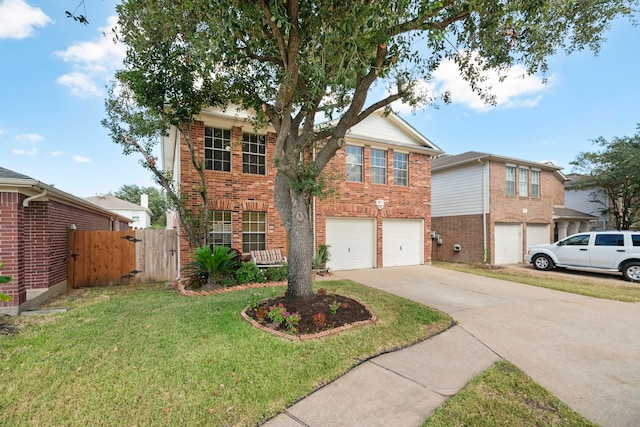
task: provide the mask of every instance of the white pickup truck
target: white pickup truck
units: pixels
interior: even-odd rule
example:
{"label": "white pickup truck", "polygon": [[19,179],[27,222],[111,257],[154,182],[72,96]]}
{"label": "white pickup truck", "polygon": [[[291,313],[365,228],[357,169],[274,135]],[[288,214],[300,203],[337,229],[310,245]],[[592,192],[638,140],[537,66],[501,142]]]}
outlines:
{"label": "white pickup truck", "polygon": [[531,263],[537,270],[549,270],[555,267],[564,268],[573,268],[596,271],[620,272],[627,281],[640,282],[640,231],[605,231],[603,232],[587,232],[572,235],[555,243],[531,247],[524,259]]}

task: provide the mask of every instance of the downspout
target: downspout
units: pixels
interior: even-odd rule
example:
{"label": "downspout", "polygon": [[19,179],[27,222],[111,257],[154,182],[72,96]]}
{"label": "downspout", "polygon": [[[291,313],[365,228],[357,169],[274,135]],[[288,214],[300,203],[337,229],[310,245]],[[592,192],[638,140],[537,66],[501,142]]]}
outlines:
{"label": "downspout", "polygon": [[25,207],[25,208],[30,206],[30,202],[43,197],[47,195],[48,193],[46,189],[43,189],[41,193],[27,198],[23,201],[23,207]]}
{"label": "downspout", "polygon": [[488,191],[486,187],[488,182],[486,175],[488,174],[488,167],[481,159],[477,159],[482,166],[482,206],[483,204],[482,211],[483,237],[483,262],[486,263],[491,261],[487,259],[487,250],[488,246],[487,241],[487,224],[486,220],[487,208],[487,203]]}
{"label": "downspout", "polygon": [[[173,179],[176,186],[178,192],[180,187],[181,172],[180,163],[181,165],[180,152],[180,133],[179,129],[176,129],[176,134],[175,139],[174,150],[175,154],[174,159],[174,168],[177,169],[177,174],[174,173]],[[177,282],[179,282],[181,278],[181,253],[180,249],[181,243],[180,237],[181,231],[181,220],[177,217],[177,213],[174,215],[172,220],[176,222],[177,233],[176,234],[177,245],[176,246],[176,254],[177,276],[175,280]]]}

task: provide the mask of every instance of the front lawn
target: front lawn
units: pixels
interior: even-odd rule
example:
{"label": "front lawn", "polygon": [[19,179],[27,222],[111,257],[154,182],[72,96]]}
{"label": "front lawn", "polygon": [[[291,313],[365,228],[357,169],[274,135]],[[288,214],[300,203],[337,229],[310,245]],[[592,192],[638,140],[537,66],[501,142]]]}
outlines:
{"label": "front lawn", "polygon": [[36,317],[20,317],[20,334],[0,337],[0,356],[2,375],[0,386],[1,425],[253,425],[272,416],[321,385],[331,381],[368,357],[427,338],[434,330],[448,328],[451,318],[414,302],[347,281],[321,282],[321,287],[366,303],[378,317],[376,324],[359,327],[318,340],[294,342],[257,330],[240,317],[240,313],[254,292],[260,292],[263,298],[282,293],[284,288],[249,289],[202,297],[185,297],[164,285],[136,285],[73,290],[51,302],[48,306],[70,306],[68,313]]}

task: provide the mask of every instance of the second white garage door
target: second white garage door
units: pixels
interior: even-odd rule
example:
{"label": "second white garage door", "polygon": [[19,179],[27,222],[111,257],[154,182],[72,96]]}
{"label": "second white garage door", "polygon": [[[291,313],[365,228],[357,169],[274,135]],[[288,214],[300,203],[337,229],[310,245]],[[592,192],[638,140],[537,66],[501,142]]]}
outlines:
{"label": "second white garage door", "polygon": [[550,243],[551,238],[550,235],[550,224],[530,224],[528,223],[526,227],[526,244],[527,250],[533,246]]}
{"label": "second white garage door", "polygon": [[503,223],[501,224],[496,224],[494,229],[495,233],[494,245],[495,251],[495,264],[497,265],[518,263],[523,261],[522,248],[522,224],[518,223]]}
{"label": "second white garage door", "polygon": [[386,219],[383,222],[383,267],[410,265],[418,265],[423,263],[424,255],[424,249],[423,240],[424,236],[422,220]]}
{"label": "second white garage door", "polygon": [[328,245],[330,245],[330,260],[328,263],[328,267],[333,270],[339,270],[373,268],[375,265],[374,261],[375,251],[375,221],[371,219],[328,218],[326,221],[326,240]]}

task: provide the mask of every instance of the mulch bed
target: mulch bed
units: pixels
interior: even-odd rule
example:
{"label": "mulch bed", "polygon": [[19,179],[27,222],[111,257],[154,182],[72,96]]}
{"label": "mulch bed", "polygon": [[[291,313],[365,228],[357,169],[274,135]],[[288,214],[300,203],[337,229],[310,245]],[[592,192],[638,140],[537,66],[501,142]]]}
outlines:
{"label": "mulch bed", "polygon": [[[308,335],[321,336],[327,335],[331,332],[337,332],[356,325],[373,322],[376,318],[367,307],[355,300],[338,294],[326,293],[328,294],[316,294],[312,297],[302,300],[290,300],[283,296],[274,298],[261,302],[257,308],[244,310],[244,315],[265,329],[299,337],[303,337]],[[290,330],[285,323],[275,323],[265,315],[271,307],[277,307],[279,303],[283,305],[287,312],[299,314],[300,320],[295,330]]]}

